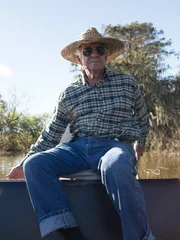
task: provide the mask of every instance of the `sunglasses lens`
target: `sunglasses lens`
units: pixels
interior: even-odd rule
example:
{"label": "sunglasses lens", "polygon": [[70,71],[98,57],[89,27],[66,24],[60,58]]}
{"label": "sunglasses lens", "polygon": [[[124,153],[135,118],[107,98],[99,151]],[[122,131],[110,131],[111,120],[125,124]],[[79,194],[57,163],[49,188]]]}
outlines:
{"label": "sunglasses lens", "polygon": [[86,56],[90,56],[92,53],[92,48],[88,47],[86,48],[84,48],[83,51],[83,55]]}
{"label": "sunglasses lens", "polygon": [[[83,55],[86,56],[86,57],[91,55],[93,51],[94,50],[90,47],[87,47],[83,49]],[[97,46],[96,49],[97,54],[101,56],[103,56],[105,53],[105,48],[102,46]]]}
{"label": "sunglasses lens", "polygon": [[105,53],[105,48],[103,46],[100,46],[96,47],[96,52],[101,56],[103,56]]}

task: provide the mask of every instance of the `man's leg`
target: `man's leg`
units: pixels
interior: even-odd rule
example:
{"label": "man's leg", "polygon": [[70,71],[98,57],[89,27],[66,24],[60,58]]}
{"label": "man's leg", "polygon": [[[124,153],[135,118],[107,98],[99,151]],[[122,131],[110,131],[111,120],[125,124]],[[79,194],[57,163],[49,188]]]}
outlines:
{"label": "man's leg", "polygon": [[40,227],[41,236],[43,237],[53,231],[62,228],[72,228],[77,227],[76,221],[72,213],[67,199],[62,188],[61,180],[60,182],[59,177],[60,176],[68,174],[72,174],[79,171],[84,170],[89,168],[84,155],[75,149],[74,150],[73,144],[70,143],[66,144],[59,144],[56,148],[43,152],[35,154],[31,156],[25,161],[24,166],[24,171],[28,189],[31,201],[39,221]]}
{"label": "man's leg", "polygon": [[143,193],[140,186],[139,182],[135,179],[136,173],[135,165],[136,161],[135,156],[133,148],[130,144],[118,142],[118,144],[108,151],[101,159],[99,164],[101,172],[102,179],[102,183],[104,184],[111,199],[121,219],[122,228],[124,240],[153,240],[155,239],[152,234],[149,226],[147,220],[147,216],[144,199]]}

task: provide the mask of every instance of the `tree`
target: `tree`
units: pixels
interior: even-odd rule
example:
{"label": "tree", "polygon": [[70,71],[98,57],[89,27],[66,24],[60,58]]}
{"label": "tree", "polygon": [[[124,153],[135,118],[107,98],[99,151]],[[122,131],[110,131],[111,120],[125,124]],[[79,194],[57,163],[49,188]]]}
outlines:
{"label": "tree", "polygon": [[[166,62],[167,57],[172,55],[179,56],[174,50],[167,50],[171,45],[171,40],[166,40],[163,34],[164,34],[163,30],[157,31],[152,23],[142,23],[134,22],[130,24],[123,26],[119,25],[115,26],[108,25],[103,27],[104,29],[104,35],[107,37],[114,37],[119,39],[123,41],[125,45],[124,51],[122,55],[117,58],[113,63],[108,64],[108,67],[113,70],[118,71],[129,74],[138,80],[145,92],[145,97],[150,111],[155,115],[155,101],[159,100],[157,95],[158,95],[157,89],[159,84],[159,80],[164,80],[164,75],[170,67]],[[170,79],[170,76],[166,76],[165,80],[166,79]]]}
{"label": "tree", "polygon": [[115,26],[109,25],[105,27],[103,25],[104,31],[104,36],[109,37],[113,37],[121,40],[124,42],[125,46],[123,54],[113,63],[109,65],[112,69],[127,73],[138,79],[139,83],[144,83],[149,84],[149,78],[151,78],[151,81],[161,79],[162,74],[166,72],[170,67],[166,62],[166,58],[172,55],[179,56],[174,50],[167,50],[171,45],[171,40],[166,40],[163,34],[164,34],[163,30],[157,31],[152,23],[142,23],[134,22],[130,24],[123,26],[119,25]]}
{"label": "tree", "polygon": [[0,133],[2,130],[4,125],[3,120],[4,122],[4,113],[6,112],[7,106],[6,102],[3,100],[1,94],[0,96]]}
{"label": "tree", "polygon": [[48,114],[45,113],[40,116],[24,115],[21,116],[18,122],[18,129],[16,133],[16,141],[18,145],[20,150],[26,152],[28,151],[31,144],[35,143],[47,121],[49,117]]}
{"label": "tree", "polygon": [[26,152],[29,148],[31,144],[35,142],[38,137],[48,118],[48,114],[43,114],[40,116],[34,116],[24,113],[26,112],[25,110],[19,111],[18,110],[19,104],[20,106],[21,101],[17,99],[14,93],[11,99],[8,103],[3,100],[1,94],[0,97],[0,147],[1,151],[10,151],[14,153],[19,152]]}

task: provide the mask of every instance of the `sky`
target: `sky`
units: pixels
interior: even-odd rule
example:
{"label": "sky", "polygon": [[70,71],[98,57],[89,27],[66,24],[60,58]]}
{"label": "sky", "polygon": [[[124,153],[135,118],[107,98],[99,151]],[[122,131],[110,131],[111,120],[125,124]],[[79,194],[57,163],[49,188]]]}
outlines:
{"label": "sky", "polygon": [[[20,104],[18,110],[26,109],[28,114],[38,115],[45,112],[52,113],[58,97],[65,87],[73,81],[74,75],[71,71],[70,63],[60,55],[60,51],[68,44],[77,40],[79,34],[89,27],[96,27],[98,31],[102,33],[102,25],[125,25],[135,21],[140,23],[147,22],[152,22],[157,31],[163,29],[166,39],[172,39],[172,47],[175,51],[180,52],[180,13],[179,15],[180,4],[180,0],[173,0],[169,1],[163,0],[153,0],[149,1],[137,0],[128,0],[124,1],[120,0],[90,0],[92,1],[76,0],[0,0],[0,93],[3,99],[8,102],[15,94]],[[180,68],[180,61],[175,58],[171,58],[167,61],[172,67],[172,73],[176,73]]]}

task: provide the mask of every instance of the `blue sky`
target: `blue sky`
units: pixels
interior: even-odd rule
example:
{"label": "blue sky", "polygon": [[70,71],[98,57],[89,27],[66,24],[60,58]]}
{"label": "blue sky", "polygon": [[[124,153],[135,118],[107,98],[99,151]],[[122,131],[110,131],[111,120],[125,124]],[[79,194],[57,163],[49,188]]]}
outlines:
{"label": "blue sky", "polygon": [[[180,6],[180,0],[174,0],[169,1],[161,0],[153,0],[149,1],[137,0],[128,0],[124,1],[116,0],[107,1],[103,0],[93,0],[89,1],[77,0],[68,0],[64,1],[60,0],[1,0],[0,9],[0,93],[5,101],[9,101],[12,93],[16,93],[18,100],[22,99],[19,110],[23,109],[28,101],[28,112],[32,114],[40,114],[44,112],[52,112],[55,104],[60,92],[73,80],[73,75],[70,71],[70,63],[60,56],[61,49],[68,44],[76,40],[82,31],[89,27],[95,27],[102,33],[102,25],[115,25],[120,24],[122,25],[129,24],[134,21],[143,22],[152,22],[155,27],[159,30],[164,30],[165,37],[172,40],[172,48],[179,52],[180,50],[180,32],[179,28],[180,20],[180,16],[179,12]],[[180,69],[180,62],[174,58],[170,58],[168,63],[173,67],[172,72],[175,73]]]}

